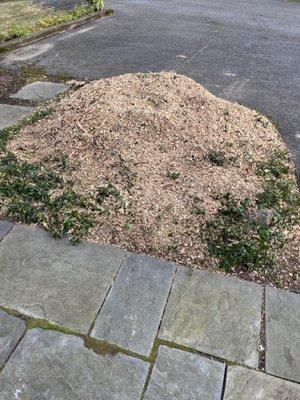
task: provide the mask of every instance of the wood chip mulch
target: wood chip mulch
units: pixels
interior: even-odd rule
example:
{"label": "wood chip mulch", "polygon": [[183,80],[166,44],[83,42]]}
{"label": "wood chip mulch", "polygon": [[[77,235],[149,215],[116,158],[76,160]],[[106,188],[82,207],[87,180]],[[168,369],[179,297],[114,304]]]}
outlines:
{"label": "wood chip mulch", "polygon": [[[217,262],[208,255],[207,247],[201,239],[201,230],[204,222],[215,213],[220,204],[220,197],[230,191],[238,200],[247,197],[251,200],[262,190],[261,181],[255,172],[255,163],[265,159],[273,149],[286,149],[275,126],[266,118],[243,106],[217,98],[191,79],[172,73],[130,74],[92,82],[75,91],[55,105],[57,111],[34,125],[23,128],[20,135],[11,142],[10,149],[22,159],[29,161],[40,161],[47,157],[65,153],[76,168],[68,176],[76,181],[78,189],[84,193],[93,193],[101,187],[112,185],[121,193],[119,198],[111,196],[104,201],[103,210],[90,234],[89,239],[101,243],[121,246],[129,250],[141,252],[178,261],[184,265],[217,270]],[[246,279],[274,284],[278,278],[286,288],[296,286],[299,257],[299,230],[294,232],[291,244],[278,259],[278,265],[273,272],[241,272],[236,274]],[[217,165],[211,161],[211,153],[224,155],[223,165]]]}

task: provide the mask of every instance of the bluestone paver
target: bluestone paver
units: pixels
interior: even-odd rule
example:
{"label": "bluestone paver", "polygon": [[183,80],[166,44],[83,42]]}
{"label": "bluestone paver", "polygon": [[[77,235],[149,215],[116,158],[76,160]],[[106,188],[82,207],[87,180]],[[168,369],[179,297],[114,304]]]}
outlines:
{"label": "bluestone paver", "polygon": [[115,276],[124,256],[124,252],[116,248],[89,243],[72,246],[65,240],[56,240],[50,237],[44,230],[33,227],[21,225],[16,225],[0,244],[0,305],[17,310],[22,313],[37,318],[46,320],[86,334],[94,320]]}
{"label": "bluestone paver", "polygon": [[104,340],[145,356],[149,356],[151,351],[152,347],[166,303],[167,298],[175,272],[175,264],[165,261],[146,256],[129,253],[111,289],[96,321],[92,334],[93,337]]}
{"label": "bluestone paver", "polygon": [[21,319],[8,314],[5,312],[0,310],[0,369],[4,366],[7,360],[15,348],[25,331],[25,322]]}
{"label": "bluestone paver", "polygon": [[8,221],[4,220],[0,220],[0,242],[8,232],[12,229],[13,225],[13,224]]}
{"label": "bluestone paver", "polygon": [[153,369],[144,400],[221,400],[223,381],[225,368],[224,364],[193,354],[176,349],[172,349],[161,345],[158,352],[158,356]]}
{"label": "bluestone paver", "polygon": [[161,327],[159,335],[162,339],[180,344],[206,353],[253,367],[258,365],[261,316],[262,290],[261,286],[205,271],[191,271],[182,267],[177,271],[171,293]]}
{"label": "bluestone paver", "polygon": [[284,291],[270,287],[266,287],[266,371],[271,374],[291,380],[300,382],[300,294]]}
{"label": "bluestone paver", "polygon": [[300,400],[300,385],[271,376],[264,373],[237,366],[235,367],[229,367],[227,374],[225,393],[224,400]]}
{"label": "bluestone paver", "polygon": [[148,363],[141,360],[120,354],[101,356],[86,348],[81,338],[53,331],[44,331],[40,329],[35,329],[28,332],[0,375],[0,400],[20,399],[25,400],[73,400],[77,399],[84,400],[139,400],[148,371]]}
{"label": "bluestone paver", "polygon": [[22,88],[16,93],[10,96],[12,98],[26,100],[37,101],[41,101],[51,99],[60,94],[66,91],[70,86],[65,84],[60,83],[48,82],[37,81],[26,85]]}
{"label": "bluestone paver", "polygon": [[0,130],[1,130],[17,123],[34,111],[33,107],[14,105],[0,104]]}

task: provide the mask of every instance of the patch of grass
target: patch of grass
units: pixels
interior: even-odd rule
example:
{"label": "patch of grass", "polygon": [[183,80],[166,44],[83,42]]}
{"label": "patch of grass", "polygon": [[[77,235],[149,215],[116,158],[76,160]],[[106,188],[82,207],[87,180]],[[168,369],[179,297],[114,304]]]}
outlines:
{"label": "patch of grass", "polygon": [[257,164],[257,174],[263,178],[263,191],[257,196],[255,206],[258,210],[269,209],[274,210],[274,218],[268,226],[248,217],[250,209],[254,206],[249,204],[249,200],[238,201],[229,194],[223,197],[220,208],[214,218],[206,224],[204,236],[207,243],[210,254],[218,259],[220,268],[225,270],[244,269],[257,270],[263,267],[269,268],[273,267],[277,251],[286,244],[286,229],[297,223],[299,219],[300,195],[295,189],[295,184],[291,176],[292,172],[287,154],[283,152],[274,151],[267,160]]}
{"label": "patch of grass", "polygon": [[71,80],[71,78],[68,74],[64,73],[62,73],[58,75],[52,75],[46,74],[44,70],[41,68],[34,65],[30,65],[26,64],[27,65],[22,65],[20,68],[21,75],[27,84],[32,83],[38,81],[42,81],[61,82],[63,83],[67,81],[67,80]]}
{"label": "patch of grass", "polygon": [[20,67],[20,69],[22,73],[26,78],[26,82],[29,83],[31,83],[37,81],[43,81],[48,80],[48,78],[44,71],[42,69],[35,66],[24,65]]}
{"label": "patch of grass", "polygon": [[13,1],[0,4],[0,41],[5,41],[14,38],[22,37],[34,32],[69,21],[83,17],[93,13],[103,7],[103,1],[91,1],[86,4],[76,5],[71,11],[57,11],[52,8],[47,8],[28,0],[24,0],[22,1]]}

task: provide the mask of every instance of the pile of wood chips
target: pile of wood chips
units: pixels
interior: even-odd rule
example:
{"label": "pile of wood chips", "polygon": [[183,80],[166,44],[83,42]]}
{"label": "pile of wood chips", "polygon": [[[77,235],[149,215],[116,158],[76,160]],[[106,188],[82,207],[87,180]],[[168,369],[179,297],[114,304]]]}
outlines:
{"label": "pile of wood chips", "polygon": [[[285,148],[276,128],[268,119],[243,106],[215,97],[192,79],[174,73],[130,74],[92,82],[71,93],[55,104],[56,112],[33,125],[23,128],[21,132],[10,144],[10,150],[23,160],[31,162],[40,161],[49,156],[65,153],[74,167],[67,177],[74,179],[78,190],[84,193],[94,194],[102,187],[114,187],[120,196],[108,196],[103,203],[103,209],[88,239],[101,243],[117,245],[133,251],[142,252],[180,262],[184,265],[216,269],[216,260],[209,257],[206,245],[201,239],[201,231],[204,221],[210,219],[220,205],[220,197],[230,191],[238,200],[247,197],[253,200],[262,189],[260,178],[255,174],[255,162],[266,159],[272,150]],[[297,267],[294,262],[286,270],[289,260],[284,259],[284,281],[288,287],[294,280]],[[268,281],[267,275],[241,272],[241,276],[258,281]],[[282,273],[283,264],[279,261],[278,274]]]}

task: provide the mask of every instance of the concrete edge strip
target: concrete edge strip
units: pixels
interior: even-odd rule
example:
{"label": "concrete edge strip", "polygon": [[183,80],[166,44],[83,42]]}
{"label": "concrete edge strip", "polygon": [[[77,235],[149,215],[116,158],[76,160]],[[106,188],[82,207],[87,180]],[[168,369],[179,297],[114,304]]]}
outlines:
{"label": "concrete edge strip", "polygon": [[29,35],[19,38],[9,40],[0,44],[0,54],[34,42],[44,38],[46,38],[61,32],[72,30],[85,24],[104,17],[113,16],[115,12],[111,9],[107,9],[99,12],[94,13],[91,15],[77,19],[78,20],[68,21],[52,27],[47,28]]}

